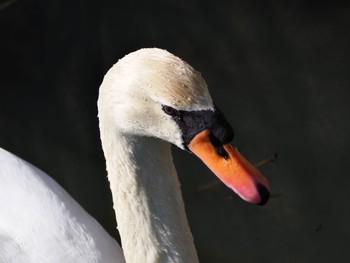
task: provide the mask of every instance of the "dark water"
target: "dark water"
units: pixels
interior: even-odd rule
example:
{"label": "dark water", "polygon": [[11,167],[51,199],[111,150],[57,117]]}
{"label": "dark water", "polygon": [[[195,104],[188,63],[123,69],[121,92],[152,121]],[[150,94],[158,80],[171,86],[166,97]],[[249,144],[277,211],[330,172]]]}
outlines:
{"label": "dark water", "polygon": [[96,102],[99,85],[106,70],[122,56],[141,47],[162,47],[181,57],[201,71],[207,82],[214,99],[236,131],[235,145],[254,163],[278,152],[278,160],[261,168],[272,185],[272,198],[265,207],[257,207],[244,203],[222,185],[193,195],[193,190],[216,179],[198,160],[188,154],[175,149],[175,159],[183,189],[187,212],[201,261],[212,262],[349,262],[347,249],[350,241],[349,141],[350,127],[350,74],[349,63],[350,5],[344,1],[294,1],[284,4],[273,1],[151,1],[36,1],[17,1],[0,11],[0,145],[38,166],[51,175],[73,195],[112,235],[116,236],[115,224],[97,126]]}

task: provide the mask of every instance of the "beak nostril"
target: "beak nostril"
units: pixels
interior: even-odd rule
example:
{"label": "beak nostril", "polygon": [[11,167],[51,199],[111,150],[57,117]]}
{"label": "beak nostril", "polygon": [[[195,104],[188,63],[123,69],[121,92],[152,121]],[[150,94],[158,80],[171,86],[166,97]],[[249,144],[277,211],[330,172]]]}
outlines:
{"label": "beak nostril", "polygon": [[230,159],[228,154],[224,148],[223,145],[215,135],[211,133],[209,136],[211,144],[214,146],[216,153],[222,157],[226,160]]}
{"label": "beak nostril", "polygon": [[219,146],[221,147],[217,147],[215,148],[216,152],[226,160],[230,159],[229,158],[229,156],[225,149],[224,150],[223,146]]}
{"label": "beak nostril", "polygon": [[260,203],[259,201],[258,205],[265,205],[267,202],[269,198],[270,194],[269,190],[263,185],[260,183],[257,184],[257,189],[260,195]]}

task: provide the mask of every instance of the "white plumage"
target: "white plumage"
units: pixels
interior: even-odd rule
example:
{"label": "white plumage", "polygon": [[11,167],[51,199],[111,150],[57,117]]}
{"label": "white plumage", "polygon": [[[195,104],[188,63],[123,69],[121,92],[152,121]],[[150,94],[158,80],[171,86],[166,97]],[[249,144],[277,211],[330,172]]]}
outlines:
{"label": "white plumage", "polygon": [[[230,128],[219,111],[214,106],[206,84],[201,75],[185,62],[165,50],[155,49],[142,49],[126,56],[113,66],[106,75],[100,88],[98,103],[98,113],[101,138],[119,231],[121,238],[124,255],[118,245],[92,217],[88,214],[52,179],[43,172],[17,157],[0,148],[0,263],[80,263],[94,263],[125,262],[131,263],[152,262],[199,262],[187,220],[178,179],[172,159],[170,142],[183,149],[188,148],[198,156],[230,187],[244,199],[256,203],[264,204],[268,200],[269,188],[267,180],[241,156],[234,147],[227,145],[231,139]],[[169,114],[169,109],[176,115]],[[192,134],[192,128],[197,130]]]}
{"label": "white plumage", "polygon": [[[197,256],[185,213],[178,180],[172,160],[170,145],[153,137],[171,142],[183,149],[180,131],[172,119],[161,110],[161,104],[168,104],[178,109],[189,110],[212,109],[213,105],[205,82],[199,73],[186,63],[166,51],[158,49],[143,49],[126,56],[110,69],[105,77],[100,89],[99,104],[99,113],[101,136],[119,229],[127,262],[198,262]],[[119,246],[92,217],[51,178],[35,167],[6,151],[1,149],[0,154],[0,262],[23,262],[28,263],[53,262],[85,262],[124,262],[123,255]]]}
{"label": "white plumage", "polygon": [[104,262],[124,262],[121,250],[117,243],[99,224],[96,220],[92,217],[60,186],[51,178],[42,171],[14,155],[0,148],[0,263],[40,263],[85,262],[89,263]]}

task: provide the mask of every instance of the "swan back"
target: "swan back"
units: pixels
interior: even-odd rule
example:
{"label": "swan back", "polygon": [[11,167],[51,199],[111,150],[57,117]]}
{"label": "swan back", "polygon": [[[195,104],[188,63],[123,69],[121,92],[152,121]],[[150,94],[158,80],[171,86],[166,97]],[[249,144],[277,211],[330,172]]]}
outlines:
{"label": "swan back", "polygon": [[86,262],[90,263],[105,262],[124,262],[122,252],[116,241],[102,228],[96,220],[92,217],[61,187],[49,176],[37,168],[18,157],[0,148],[0,191],[1,195],[0,202],[0,262],[32,263],[49,262]]}

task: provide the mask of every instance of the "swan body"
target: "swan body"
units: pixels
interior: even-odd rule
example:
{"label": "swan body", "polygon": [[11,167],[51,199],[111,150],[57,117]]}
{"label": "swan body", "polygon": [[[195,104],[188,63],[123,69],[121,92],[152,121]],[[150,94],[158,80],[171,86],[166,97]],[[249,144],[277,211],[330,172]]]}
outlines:
{"label": "swan body", "polygon": [[96,220],[92,217],[60,186],[49,176],[37,168],[18,157],[0,148],[0,263],[40,263],[85,262],[89,263],[106,262],[124,262],[122,251],[115,240],[102,228]]}
{"label": "swan body", "polygon": [[[214,105],[205,82],[201,75],[188,64],[165,50],[152,48],[139,50],[124,57],[109,70],[100,87],[98,103],[98,113],[101,138],[115,211],[125,259],[127,263],[140,262],[199,262],[186,216],[179,183],[173,161],[170,147],[171,143],[198,156],[223,182],[245,200],[257,204],[265,204],[269,196],[269,183],[230,143],[233,137],[233,131],[218,108]],[[115,242],[94,219],[90,216],[56,183],[41,171],[20,159],[3,150],[1,152],[0,183],[0,261],[7,262],[124,262],[123,254]]]}

